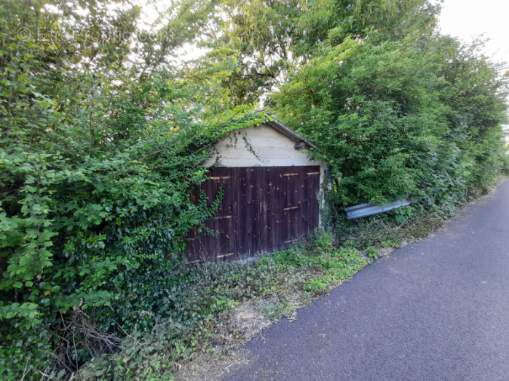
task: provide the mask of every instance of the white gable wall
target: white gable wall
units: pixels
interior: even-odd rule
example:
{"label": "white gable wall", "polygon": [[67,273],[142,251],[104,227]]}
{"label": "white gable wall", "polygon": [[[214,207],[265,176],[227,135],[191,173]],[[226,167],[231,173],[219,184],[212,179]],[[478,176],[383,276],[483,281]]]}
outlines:
{"label": "white gable wall", "polygon": [[233,133],[215,145],[213,156],[205,163],[206,167],[214,166],[229,167],[279,166],[293,166],[322,165],[321,162],[312,160],[308,157],[308,153],[305,149],[295,150],[295,142],[273,129],[262,125],[262,126],[248,128]]}

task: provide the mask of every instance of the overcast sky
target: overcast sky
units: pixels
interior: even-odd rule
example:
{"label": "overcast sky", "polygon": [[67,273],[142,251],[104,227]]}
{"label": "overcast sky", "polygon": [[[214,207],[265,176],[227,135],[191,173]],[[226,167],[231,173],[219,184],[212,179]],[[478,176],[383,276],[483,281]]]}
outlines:
{"label": "overcast sky", "polygon": [[495,62],[504,61],[509,64],[509,0],[444,0],[440,22],[440,27],[443,33],[449,34],[459,38],[466,42],[471,41],[477,37],[484,37],[490,40],[487,47],[487,54],[492,57]]}

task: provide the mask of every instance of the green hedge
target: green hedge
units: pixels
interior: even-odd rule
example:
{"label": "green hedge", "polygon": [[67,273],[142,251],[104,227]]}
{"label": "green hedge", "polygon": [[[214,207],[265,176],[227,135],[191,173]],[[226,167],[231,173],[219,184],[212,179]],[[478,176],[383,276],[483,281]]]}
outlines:
{"label": "green hedge", "polygon": [[[234,130],[259,124],[269,117],[252,111],[252,105],[231,106],[230,100],[254,99],[267,86],[256,68],[269,60],[234,62],[215,67],[202,78],[195,71],[170,65],[168,57],[207,24],[215,2],[194,8],[186,0],[175,14],[184,13],[154,34],[137,29],[140,7],[126,5],[112,12],[113,2],[101,0],[91,2],[36,0],[28,2],[5,0],[0,8],[0,379],[42,378],[44,374],[67,376],[96,354],[115,350],[121,337],[134,331],[149,331],[157,321],[173,314],[180,303],[160,305],[161,296],[182,288],[182,275],[179,270],[186,234],[214,212],[214,205],[190,202],[190,193],[205,177],[200,164],[208,157],[212,143]],[[329,195],[335,213],[341,213],[343,206],[365,201],[378,202],[406,196],[421,202],[421,207],[453,208],[457,203],[489,187],[502,167],[500,125],[504,111],[503,82],[487,60],[451,39],[424,33],[407,37],[415,28],[387,39],[368,27],[378,12],[356,24],[346,0],[302,14],[296,37],[273,42],[309,47],[303,56],[287,57],[279,69],[291,71],[289,80],[269,100],[275,114],[318,144],[314,154],[329,163],[334,186]],[[322,12],[333,9],[341,11],[339,17],[322,17]],[[282,72],[269,72],[272,84],[284,77]],[[304,33],[320,20],[320,34]],[[408,11],[424,1],[408,2]],[[242,89],[242,79],[255,78]],[[399,14],[392,7],[393,25]],[[427,25],[434,13],[426,12]]]}
{"label": "green hedge", "polygon": [[450,207],[477,192],[486,190],[495,179],[503,164],[500,124],[504,117],[504,82],[494,67],[474,50],[461,47],[457,41],[444,37],[434,36],[417,40],[410,38],[399,41],[381,42],[375,38],[362,40],[348,39],[337,46],[331,43],[295,73],[279,92],[272,96],[273,107],[280,118],[318,143],[317,155],[330,165],[334,186],[331,198],[338,212],[345,206],[362,202],[380,202],[405,197],[420,201],[429,206]]}

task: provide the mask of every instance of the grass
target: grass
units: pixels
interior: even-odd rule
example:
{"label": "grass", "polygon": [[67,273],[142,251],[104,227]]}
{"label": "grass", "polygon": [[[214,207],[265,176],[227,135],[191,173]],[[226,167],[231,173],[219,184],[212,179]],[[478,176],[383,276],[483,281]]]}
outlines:
{"label": "grass", "polygon": [[350,278],[367,265],[396,248],[404,245],[408,242],[425,237],[431,232],[439,228],[452,212],[436,211],[432,213],[414,208],[408,208],[388,215],[377,216],[353,222],[344,220],[336,221],[337,231],[332,233],[320,232],[307,243],[265,256],[247,264],[235,263],[210,263],[184,269],[182,275],[182,283],[179,291],[169,290],[168,300],[172,300],[171,315],[158,322],[150,333],[128,335],[123,341],[121,349],[117,353],[94,359],[80,370],[79,378],[87,380],[108,378],[115,379],[172,380],[175,376],[180,379],[214,379],[235,358],[236,348],[269,324],[283,317],[294,318],[297,310],[314,298],[325,293]]}
{"label": "grass", "polygon": [[[353,247],[334,247],[331,233],[320,232],[311,242],[266,256],[247,264],[233,263],[210,263],[187,269],[182,279],[186,280],[183,289],[178,295],[179,305],[175,306],[175,316],[160,321],[149,334],[131,334],[124,339],[119,352],[93,359],[79,371],[79,378],[87,380],[100,378],[161,380],[172,379],[174,372],[202,353],[220,348],[223,353],[243,342],[269,323],[285,316],[291,318],[297,309],[309,302],[312,298],[325,292],[351,277],[371,261]],[[249,319],[260,321],[253,327]],[[251,306],[246,314],[246,305]]]}

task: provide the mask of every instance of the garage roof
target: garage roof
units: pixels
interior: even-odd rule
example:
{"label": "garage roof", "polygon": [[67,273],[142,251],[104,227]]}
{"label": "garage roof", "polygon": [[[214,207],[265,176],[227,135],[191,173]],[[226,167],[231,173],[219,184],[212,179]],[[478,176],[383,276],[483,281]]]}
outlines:
{"label": "garage roof", "polygon": [[315,146],[305,138],[280,122],[275,120],[270,120],[272,121],[264,122],[262,125],[273,128],[275,130],[288,138],[296,143],[296,149],[305,148],[315,148]]}

